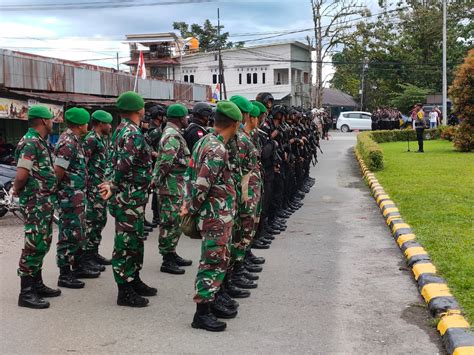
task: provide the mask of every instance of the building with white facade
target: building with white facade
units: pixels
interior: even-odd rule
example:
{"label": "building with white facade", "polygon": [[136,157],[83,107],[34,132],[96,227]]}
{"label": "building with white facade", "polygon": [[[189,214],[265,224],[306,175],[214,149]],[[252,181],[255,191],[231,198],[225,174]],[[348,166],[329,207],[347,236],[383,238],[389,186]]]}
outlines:
{"label": "building with white facade", "polygon": [[[310,107],[311,101],[311,47],[297,41],[287,41],[244,48],[224,50],[221,52],[223,64],[225,88],[228,98],[237,93],[253,100],[259,92],[270,92],[278,102],[290,105]],[[206,52],[184,55],[181,59],[180,67],[176,67],[176,79],[190,83],[210,85],[214,91],[219,81],[219,67],[218,52]]]}

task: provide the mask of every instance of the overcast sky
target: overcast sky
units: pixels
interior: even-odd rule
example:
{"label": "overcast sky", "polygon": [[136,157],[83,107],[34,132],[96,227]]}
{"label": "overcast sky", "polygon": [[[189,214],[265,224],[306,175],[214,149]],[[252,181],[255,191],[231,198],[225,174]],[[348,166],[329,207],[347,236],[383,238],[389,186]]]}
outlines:
{"label": "overcast sky", "polygon": [[[241,34],[309,28],[313,25],[312,20],[310,0],[300,0],[220,1],[152,6],[121,7],[98,9],[50,9],[46,10],[32,9],[32,5],[95,3],[111,4],[118,6],[132,3],[136,5],[153,2],[158,3],[164,0],[51,0],[1,0],[0,5],[0,47],[54,57],[75,60],[82,60],[114,57],[119,51],[120,62],[127,61],[128,45],[121,43],[126,34],[138,33],[167,32],[172,31],[172,22],[177,21],[202,24],[207,18],[217,25],[217,8],[220,7],[221,23],[231,35],[230,41],[246,40],[264,37],[267,35],[239,36]],[[313,33],[309,31],[261,41],[249,42],[247,46],[285,39],[294,39],[306,42],[305,37]],[[115,60],[108,59],[101,61],[89,61],[89,63],[108,66],[115,66]],[[9,6],[26,6],[20,11],[4,11]],[[328,66],[326,74],[332,72]]]}

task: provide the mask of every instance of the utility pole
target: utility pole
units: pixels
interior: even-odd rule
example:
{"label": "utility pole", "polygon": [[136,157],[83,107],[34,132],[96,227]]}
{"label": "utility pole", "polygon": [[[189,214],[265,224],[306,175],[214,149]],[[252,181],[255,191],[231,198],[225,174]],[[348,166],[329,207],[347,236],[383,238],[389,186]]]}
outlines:
{"label": "utility pole", "polygon": [[360,96],[361,94],[360,103],[360,107],[361,111],[363,110],[364,96],[365,77],[365,72],[368,67],[367,60],[366,58],[365,58],[362,65],[362,70],[361,83]]}
{"label": "utility pole", "polygon": [[221,46],[220,27],[220,10],[218,7],[217,11],[218,19],[218,54],[219,68],[218,72],[219,94],[219,99],[222,100],[222,82],[223,68],[221,54]]}
{"label": "utility pole", "polygon": [[443,57],[443,77],[442,108],[443,124],[447,126],[447,44],[446,46],[447,38],[447,0],[443,0],[443,41],[442,45]]}

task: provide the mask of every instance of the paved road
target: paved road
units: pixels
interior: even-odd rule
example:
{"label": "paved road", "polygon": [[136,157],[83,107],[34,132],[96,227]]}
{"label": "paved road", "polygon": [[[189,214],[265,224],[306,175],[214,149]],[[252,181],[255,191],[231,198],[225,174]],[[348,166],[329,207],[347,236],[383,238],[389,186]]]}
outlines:
{"label": "paved road", "polygon": [[[158,297],[151,298],[150,306],[144,309],[132,309],[115,306],[116,290],[110,270],[98,279],[87,281],[84,290],[63,290],[63,296],[51,300],[51,309],[38,311],[16,307],[19,281],[15,274],[21,239],[21,228],[13,218],[0,219],[0,353],[103,353],[107,352],[122,353],[286,353],[401,353],[434,354],[443,352],[437,333],[429,324],[430,319],[402,257],[358,172],[351,149],[355,142],[354,135],[333,133],[333,139],[323,144],[324,154],[312,175],[317,178],[317,183],[305,200],[305,206],[292,217],[287,231],[276,239],[271,249],[257,253],[268,258],[257,289],[252,292],[252,297],[241,301],[239,316],[229,322],[227,331],[218,334],[192,329],[190,324],[194,311],[192,300],[195,265],[188,269],[184,276],[171,276],[159,272],[160,260],[158,256],[156,234],[147,241],[143,279],[160,290]],[[183,237],[179,247],[179,253],[198,262],[199,242]],[[58,271],[54,265],[54,253],[49,253],[46,262],[45,279],[48,284],[55,284]],[[103,252],[110,255],[112,247],[112,226],[109,222],[106,228]]]}

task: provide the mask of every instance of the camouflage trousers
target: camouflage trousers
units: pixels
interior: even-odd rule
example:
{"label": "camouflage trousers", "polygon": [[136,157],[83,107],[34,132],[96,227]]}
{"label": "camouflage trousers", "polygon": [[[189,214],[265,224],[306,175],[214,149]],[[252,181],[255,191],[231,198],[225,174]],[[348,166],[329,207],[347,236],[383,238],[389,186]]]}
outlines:
{"label": "camouflage trousers", "polygon": [[24,247],[23,247],[19,263],[19,267],[17,272],[19,276],[35,276],[42,268],[43,261],[45,256],[49,250],[52,240],[52,228],[54,208],[52,204],[44,201],[44,203],[38,204],[30,208],[26,207],[21,209],[25,218],[25,223],[24,228],[25,234]]}
{"label": "camouflage trousers", "polygon": [[112,266],[114,278],[117,284],[124,284],[133,281],[137,273],[142,269],[144,252],[143,234],[144,228],[144,215],[145,205],[138,206],[128,205],[119,205],[113,207],[115,218],[115,231],[114,248],[112,256]]}
{"label": "camouflage trousers", "polygon": [[68,265],[75,266],[83,253],[83,250],[86,242],[85,227],[85,205],[83,204],[76,203],[75,199],[83,201],[84,200],[75,196],[74,200],[66,199],[61,199],[59,202],[59,220],[58,224],[59,230],[57,246],[57,266],[61,268]]}
{"label": "camouflage trousers", "polygon": [[102,237],[102,232],[106,224],[107,220],[107,202],[103,200],[100,196],[98,191],[89,191],[88,194],[85,216],[86,222],[86,235],[87,241],[85,247],[86,251],[98,252],[99,247]]}
{"label": "camouflage trousers", "polygon": [[179,215],[182,202],[182,198],[179,196],[158,195],[159,217],[159,223],[160,227],[159,234],[159,251],[161,255],[165,255],[169,253],[174,253],[180,237],[182,233],[180,225],[181,221],[181,217]]}
{"label": "camouflage trousers", "polygon": [[194,301],[197,303],[207,303],[213,301],[217,292],[218,292],[225,277],[229,262],[230,253],[228,245],[232,227],[228,225],[221,230],[201,231],[202,240],[201,257],[195,282],[195,292]]}
{"label": "camouflage trousers", "polygon": [[259,182],[254,184],[250,184],[248,194],[242,194],[242,199],[239,205],[237,214],[232,232],[231,253],[231,259],[229,268],[233,268],[237,264],[243,261],[247,250],[249,249],[255,235],[261,209],[261,187]]}

